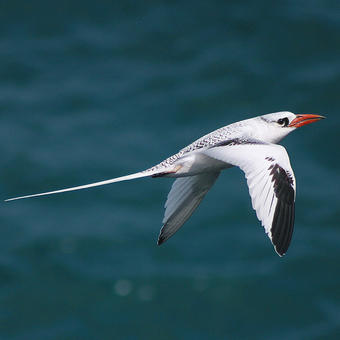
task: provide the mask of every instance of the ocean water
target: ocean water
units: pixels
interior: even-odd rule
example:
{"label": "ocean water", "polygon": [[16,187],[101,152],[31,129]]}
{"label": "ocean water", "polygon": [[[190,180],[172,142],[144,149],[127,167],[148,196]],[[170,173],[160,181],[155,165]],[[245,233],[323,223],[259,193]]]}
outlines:
{"label": "ocean water", "polygon": [[340,4],[335,1],[123,1],[14,1],[0,2],[0,152],[2,160],[0,170],[1,199],[88,183],[142,170],[166,158],[205,133],[238,120],[281,110],[325,115],[327,119],[292,133],[283,143],[289,153],[297,181],[296,219],[293,240],[286,257],[277,256],[253,212],[243,174],[237,168],[224,172],[192,217],[176,235],[160,248],[156,244],[163,214],[163,207],[172,179],[142,179],[78,192],[0,204],[0,340],[105,339],[139,340],[152,339],[219,340],[223,339],[340,340],[340,154],[339,150],[340,46]]}

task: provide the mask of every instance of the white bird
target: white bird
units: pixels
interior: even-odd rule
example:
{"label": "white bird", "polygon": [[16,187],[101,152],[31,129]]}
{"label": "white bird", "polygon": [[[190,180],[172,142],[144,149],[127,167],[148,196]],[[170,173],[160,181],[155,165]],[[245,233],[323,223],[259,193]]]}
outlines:
{"label": "white bird", "polygon": [[192,214],[216,180],[222,170],[235,166],[239,167],[245,174],[253,207],[276,251],[281,257],[285,254],[289,246],[293,232],[296,189],[295,177],[285,148],[277,144],[286,136],[297,128],[324,118],[323,116],[311,114],[295,114],[287,111],[283,111],[256,117],[231,124],[207,134],[160,163],[146,170],[133,174],[94,183],[53,191],[7,199],[8,201],[53,194],[99,186],[148,176],[155,177],[170,177],[177,178],[173,184],[166,201],[163,223],[158,240],[158,246],[169,239],[186,221]]}

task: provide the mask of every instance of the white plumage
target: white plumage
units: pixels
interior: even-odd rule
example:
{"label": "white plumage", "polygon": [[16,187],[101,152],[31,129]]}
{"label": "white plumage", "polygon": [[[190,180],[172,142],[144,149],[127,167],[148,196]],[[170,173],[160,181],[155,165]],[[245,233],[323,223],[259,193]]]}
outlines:
{"label": "white plumage", "polygon": [[165,204],[165,211],[162,228],[158,240],[158,244],[162,244],[176,232],[192,214],[216,180],[222,170],[235,166],[239,167],[245,174],[253,207],[267,234],[272,242],[277,253],[281,256],[285,254],[289,246],[293,232],[296,185],[293,171],[285,148],[276,144],[296,128],[324,118],[318,115],[305,114],[299,115],[285,111],[261,116],[234,123],[207,134],[160,163],[144,171],[134,174],[85,185],[37,194],[18,197],[6,200],[7,201],[72,191],[148,176],[155,177],[176,177]]}
{"label": "white plumage", "polygon": [[158,242],[160,244],[164,242],[174,234],[192,214],[206,194],[215,182],[220,172],[210,172],[188,177],[182,177],[175,180],[169,193],[165,206],[165,214],[162,222],[163,225]]}

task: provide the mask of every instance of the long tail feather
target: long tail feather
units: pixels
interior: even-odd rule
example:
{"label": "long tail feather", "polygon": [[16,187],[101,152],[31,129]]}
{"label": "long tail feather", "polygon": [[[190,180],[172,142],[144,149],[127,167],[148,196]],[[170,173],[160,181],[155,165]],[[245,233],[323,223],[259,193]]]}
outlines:
{"label": "long tail feather", "polygon": [[64,189],[47,192],[23,196],[7,199],[6,198],[5,202],[16,200],[29,198],[48,195],[56,194],[65,192],[72,191],[80,190],[93,187],[105,185],[117,182],[124,181],[150,176],[154,174],[154,172],[144,171],[143,172],[139,172],[134,174],[124,176],[103,181],[93,183]]}

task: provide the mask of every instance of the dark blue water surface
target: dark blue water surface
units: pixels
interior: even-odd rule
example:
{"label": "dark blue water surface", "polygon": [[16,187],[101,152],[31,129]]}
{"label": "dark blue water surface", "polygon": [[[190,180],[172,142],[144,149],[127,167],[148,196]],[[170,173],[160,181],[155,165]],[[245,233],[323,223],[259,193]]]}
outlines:
{"label": "dark blue water surface", "polygon": [[142,170],[162,160],[207,132],[241,119],[282,110],[326,115],[327,119],[294,132],[283,143],[288,150],[297,180],[296,220],[294,237],[287,255],[281,259],[277,256],[253,212],[243,174],[236,168],[223,173],[198,210],[180,231],[161,248],[156,243],[163,215],[163,205],[172,182],[168,179],[142,179],[79,192],[0,204],[0,339],[30,340],[43,339],[201,340],[240,339],[309,340],[340,339],[340,153],[339,149],[340,53],[340,4],[336,1],[59,1],[11,1],[0,2],[0,151],[2,163],[0,171],[1,199],[88,183]]}

